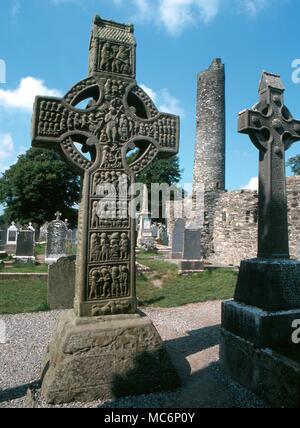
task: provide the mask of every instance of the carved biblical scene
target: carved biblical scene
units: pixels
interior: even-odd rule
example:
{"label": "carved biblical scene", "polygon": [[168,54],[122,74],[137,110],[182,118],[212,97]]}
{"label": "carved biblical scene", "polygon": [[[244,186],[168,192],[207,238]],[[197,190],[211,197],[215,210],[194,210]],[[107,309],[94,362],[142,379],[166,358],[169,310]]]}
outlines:
{"label": "carved biblical scene", "polygon": [[105,261],[114,260],[128,260],[130,253],[130,240],[127,232],[120,232],[110,233],[105,232],[101,233],[94,233],[91,235],[90,246],[90,261],[93,262]]}
{"label": "carved biblical scene", "polygon": [[130,184],[128,176],[124,172],[116,171],[106,171],[106,173],[102,170],[97,172],[94,176],[93,181],[92,195],[103,198],[115,197],[126,198],[128,197],[129,185]]}
{"label": "carved biblical scene", "polygon": [[128,265],[118,265],[114,266],[110,265],[94,268],[90,270],[89,279],[89,294],[88,299],[91,300],[117,299],[120,298],[129,297],[129,292],[130,278]]}
{"label": "carved biblical scene", "polygon": [[100,51],[98,67],[98,71],[128,75],[132,74],[131,53],[131,46],[121,44],[111,43],[107,41],[102,41],[104,42],[99,43],[99,51]]}
{"label": "carved biblical scene", "polygon": [[133,27],[102,20],[99,16],[94,19],[90,46],[89,77],[74,85],[63,98],[37,97],[35,103],[33,125],[33,147],[57,149],[71,169],[82,177],[83,183],[82,197],[79,217],[76,286],[79,295],[75,298],[75,310],[79,316],[96,316],[135,312],[137,305],[135,291],[135,278],[128,275],[135,270],[135,257],[133,249],[135,240],[134,219],[129,214],[129,208],[132,197],[129,191],[135,175],[144,169],[157,157],[166,157],[175,155],[178,151],[179,118],[173,115],[160,113],[144,90],[139,88],[135,79],[136,60],[136,43],[133,33]]}

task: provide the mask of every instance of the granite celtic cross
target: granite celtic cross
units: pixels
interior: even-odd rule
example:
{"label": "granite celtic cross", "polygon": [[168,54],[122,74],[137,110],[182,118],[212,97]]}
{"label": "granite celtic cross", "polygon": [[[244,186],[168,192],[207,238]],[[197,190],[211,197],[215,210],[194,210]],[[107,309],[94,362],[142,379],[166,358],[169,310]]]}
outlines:
{"label": "granite celtic cross", "polygon": [[[84,317],[132,313],[136,312],[135,267],[135,220],[129,216],[128,209],[132,196],[127,194],[128,186],[134,183],[136,175],[157,157],[174,155],[178,152],[179,129],[179,118],[173,115],[159,113],[149,96],[136,84],[136,44],[133,32],[133,27],[119,24],[96,17],[93,24],[90,46],[89,77],[74,86],[63,98],[37,97],[34,108],[33,125],[33,146],[43,148],[56,148],[73,171],[83,176],[83,186],[79,216],[76,274],[75,310],[78,316]],[[130,163],[128,154],[135,150],[134,160]],[[102,191],[108,186],[116,191]],[[78,150],[80,144],[82,149]]]}
{"label": "granite celtic cross", "polygon": [[238,127],[240,133],[248,134],[260,153],[259,160],[260,164],[259,179],[259,220],[258,243],[258,258],[279,258],[286,259],[290,258],[289,248],[286,183],[285,152],[295,142],[300,140],[300,121],[294,119],[284,103],[284,86],[279,76],[264,71],[259,88],[260,100],[252,110],[246,110],[240,113]]}

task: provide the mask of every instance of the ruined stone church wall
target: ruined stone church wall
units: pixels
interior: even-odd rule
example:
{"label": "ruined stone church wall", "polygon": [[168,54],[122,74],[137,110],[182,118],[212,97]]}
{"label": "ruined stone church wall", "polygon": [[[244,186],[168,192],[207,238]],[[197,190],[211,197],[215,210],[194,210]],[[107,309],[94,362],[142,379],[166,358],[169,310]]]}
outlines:
{"label": "ruined stone church wall", "polygon": [[[210,227],[212,231],[211,236],[212,236],[211,245],[212,251],[208,257],[209,261],[216,264],[232,265],[239,265],[241,260],[246,259],[255,258],[257,254],[257,219],[258,197],[257,192],[244,190],[240,190],[221,194],[217,204],[214,210],[214,217]],[[300,258],[300,176],[287,178],[288,213],[289,219],[290,252],[292,258]]]}

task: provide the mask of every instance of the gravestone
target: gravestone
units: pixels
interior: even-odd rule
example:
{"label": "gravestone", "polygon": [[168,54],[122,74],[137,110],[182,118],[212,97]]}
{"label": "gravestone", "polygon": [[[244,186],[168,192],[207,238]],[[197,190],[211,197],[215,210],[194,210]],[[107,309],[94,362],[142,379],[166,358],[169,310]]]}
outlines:
{"label": "gravestone", "polygon": [[259,151],[259,206],[258,229],[258,255],[256,259],[242,261],[237,284],[234,301],[223,304],[220,356],[223,365],[227,372],[237,381],[253,391],[275,406],[298,407],[300,402],[300,372],[299,349],[292,341],[293,332],[292,323],[300,317],[300,261],[290,259],[289,250],[285,161],[285,152],[295,142],[300,140],[300,121],[294,120],[284,103],[284,87],[279,76],[264,72],[259,86],[260,102],[251,110],[242,111],[239,116],[239,132],[249,135],[253,143]]}
{"label": "gravestone", "polygon": [[16,254],[13,259],[23,262],[31,262],[31,263],[35,262],[34,249],[35,245],[34,236],[34,231],[30,230],[20,230],[18,233],[17,239],[16,250]]}
{"label": "gravestone", "polygon": [[61,215],[58,211],[55,215],[56,215],[56,220],[52,221],[48,226],[47,233],[47,240],[45,262],[46,264],[50,264],[54,263],[61,257],[66,257],[66,246],[67,234],[68,230],[66,224],[60,220]]}
{"label": "gravestone", "polygon": [[175,222],[172,234],[172,258],[175,259],[182,259],[183,255],[184,247],[184,238],[185,224],[185,220],[183,219],[177,219]]}
{"label": "gravestone", "polygon": [[[88,401],[171,389],[179,385],[179,378],[162,344],[162,340],[149,318],[137,311],[135,271],[135,214],[128,211],[134,196],[127,191],[135,180],[135,176],[156,158],[172,156],[178,152],[179,118],[173,115],[159,113],[149,96],[138,86],[135,79],[136,61],[136,43],[133,33],[133,27],[103,20],[98,16],[94,20],[90,46],[89,77],[73,87],[63,98],[38,97],[35,102],[33,122],[33,147],[58,148],[69,167],[83,178],[78,227],[75,297],[74,309],[62,317],[49,351],[49,360],[43,381],[42,394],[46,401],[56,403],[77,400]],[[127,154],[136,149],[140,151],[133,162],[129,163]],[[85,110],[76,108],[77,104],[91,99]],[[77,149],[75,143],[82,143],[82,152]],[[83,153],[90,153],[86,158]]]}
{"label": "gravestone", "polygon": [[155,246],[154,240],[152,236],[151,224],[151,220],[148,207],[148,192],[147,187],[145,185],[143,195],[143,201],[142,210],[139,217],[139,224],[138,233],[137,246],[143,248],[148,249],[154,248]]}
{"label": "gravestone", "polygon": [[15,254],[17,241],[18,229],[16,226],[15,222],[12,222],[11,226],[8,228],[7,233],[7,238],[6,242],[5,251],[9,254]]}
{"label": "gravestone", "polygon": [[167,228],[164,224],[160,224],[159,226],[158,233],[158,239],[162,246],[168,246],[169,242],[168,231],[167,233]]}
{"label": "gravestone", "polygon": [[48,229],[49,223],[47,222],[45,223],[43,223],[45,224],[41,226],[40,230],[39,241],[40,243],[47,242]]}
{"label": "gravestone", "polygon": [[184,232],[183,260],[180,263],[179,273],[183,274],[194,273],[202,272],[204,268],[203,260],[199,259],[199,255],[201,254],[201,229],[192,229],[186,228]]}
{"label": "gravestone", "polygon": [[158,237],[158,225],[155,223],[154,222],[151,226],[151,230],[153,239],[156,240]]}
{"label": "gravestone", "polygon": [[53,264],[49,266],[48,279],[48,304],[51,310],[72,309],[74,305],[75,289],[75,268],[76,256],[69,256],[67,257],[61,257],[58,261]]}
{"label": "gravestone", "polygon": [[0,226],[0,252],[5,252],[5,248],[7,237],[7,227],[3,226]]}

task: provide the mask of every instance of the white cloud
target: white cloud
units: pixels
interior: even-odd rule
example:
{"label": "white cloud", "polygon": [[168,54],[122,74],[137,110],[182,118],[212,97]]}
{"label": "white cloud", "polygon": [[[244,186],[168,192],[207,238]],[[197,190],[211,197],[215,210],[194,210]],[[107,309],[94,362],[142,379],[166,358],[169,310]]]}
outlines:
{"label": "white cloud", "polygon": [[13,156],[14,146],[12,135],[8,133],[4,133],[6,134],[0,134],[0,173],[4,172],[9,168],[6,163],[10,161],[8,160]]}
{"label": "white cloud", "polygon": [[183,108],[180,106],[180,102],[175,96],[171,95],[167,89],[163,89],[160,93],[160,100],[161,104],[158,107],[160,111],[167,113],[176,114],[174,115],[184,116],[185,113]]}
{"label": "white cloud", "polygon": [[181,116],[184,116],[185,113],[183,108],[181,107],[179,99],[172,95],[170,93],[167,89],[163,89],[159,91],[155,91],[145,84],[140,84],[141,88],[145,91],[156,105],[161,112],[173,114]]}
{"label": "white cloud", "polygon": [[243,187],[246,190],[258,191],[258,186],[259,184],[258,177],[252,177],[247,185]]}
{"label": "white cloud", "polygon": [[239,0],[238,3],[241,9],[248,13],[252,16],[255,16],[261,11],[268,5],[268,0]]}
{"label": "white cloud", "polygon": [[38,79],[31,77],[26,77],[21,79],[19,86],[13,90],[0,90],[0,106],[9,109],[21,109],[31,111],[33,106],[34,100],[36,95],[45,96],[61,96],[61,94],[58,90],[52,89],[48,89],[45,85],[43,80]]}
{"label": "white cloud", "polygon": [[141,84],[140,86],[152,100],[155,104],[157,100],[157,94],[154,90],[150,88],[146,85],[145,84]]}
{"label": "white cloud", "polygon": [[187,26],[196,24],[198,21],[206,23],[210,22],[211,20],[215,18],[219,11],[220,4],[220,0],[161,0],[159,5],[160,19],[162,23],[166,28],[168,32],[174,35],[183,31]]}

